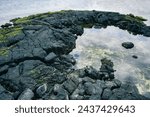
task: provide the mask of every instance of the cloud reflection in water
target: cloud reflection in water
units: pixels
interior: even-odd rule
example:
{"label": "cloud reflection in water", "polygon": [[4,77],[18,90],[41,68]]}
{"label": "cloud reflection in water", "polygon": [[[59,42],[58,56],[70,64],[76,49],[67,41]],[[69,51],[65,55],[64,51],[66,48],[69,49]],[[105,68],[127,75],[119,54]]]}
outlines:
{"label": "cloud reflection in water", "polygon": [[[90,29],[86,29],[84,30],[84,34],[80,37],[78,37],[77,42],[76,49],[73,50],[72,54],[75,55],[80,54],[77,58],[77,63],[76,67],[79,68],[83,68],[83,67],[91,65],[98,69],[100,66],[100,60],[105,57],[109,58],[110,59],[114,62],[114,68],[117,70],[115,74],[116,78],[117,78],[124,82],[129,81],[135,83],[141,93],[150,92],[150,78],[149,74],[150,70],[150,51],[149,53],[150,48],[149,43],[150,45],[150,38],[142,36],[143,35],[135,35],[137,36],[128,33],[127,31],[121,30],[116,27],[110,26],[105,29],[93,29],[95,28]],[[121,46],[122,42],[130,41],[134,43],[135,47],[132,49],[126,49]],[[135,59],[131,56],[135,55],[138,56],[138,59]]]}

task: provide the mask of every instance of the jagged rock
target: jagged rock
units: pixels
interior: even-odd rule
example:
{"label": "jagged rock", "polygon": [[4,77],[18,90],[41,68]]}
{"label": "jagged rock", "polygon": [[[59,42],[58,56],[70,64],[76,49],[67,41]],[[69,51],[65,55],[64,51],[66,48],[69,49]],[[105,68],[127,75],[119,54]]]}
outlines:
{"label": "jagged rock", "polygon": [[18,98],[18,100],[31,100],[34,96],[34,94],[31,89],[27,88],[29,89],[24,90]]}
{"label": "jagged rock", "polygon": [[134,47],[134,44],[131,42],[126,42],[122,43],[122,46],[127,49],[130,49]]}
{"label": "jagged rock", "polygon": [[3,25],[0,26],[3,28],[7,28],[13,25],[11,23],[7,23]]}
{"label": "jagged rock", "polygon": [[106,81],[105,84],[106,87],[112,89],[121,87],[121,82],[119,80],[115,79],[111,81]]}
{"label": "jagged rock", "polygon": [[[43,58],[47,55],[45,51],[41,48],[35,48],[34,47],[33,52],[34,57],[38,57],[42,59],[45,59]],[[50,59],[50,55],[48,58],[48,55],[46,59]]]}
{"label": "jagged rock", "polygon": [[40,86],[36,89],[36,93],[39,97],[43,97],[41,96],[44,95],[46,93],[47,89],[47,84],[44,84]]}
{"label": "jagged rock", "polygon": [[101,79],[101,77],[99,75],[98,71],[91,66],[90,67],[86,67],[85,70],[85,75],[90,77],[94,79]]}
{"label": "jagged rock", "polygon": [[3,86],[0,85],[0,100],[10,100],[14,99],[12,94],[6,90]]}
{"label": "jagged rock", "polygon": [[55,84],[53,91],[53,93],[50,97],[50,99],[55,100],[68,100],[69,99],[67,91],[60,85],[59,84]]}
{"label": "jagged rock", "polygon": [[63,87],[70,93],[72,93],[77,87],[77,86],[73,81],[69,79],[70,80],[68,80],[63,83]]}
{"label": "jagged rock", "polygon": [[80,100],[84,99],[85,89],[84,91],[84,86],[81,84],[79,84],[77,89],[74,91],[70,97],[70,99],[75,100]]}
{"label": "jagged rock", "polygon": [[150,37],[150,26],[146,26],[142,28],[142,32],[144,36]]}
{"label": "jagged rock", "polygon": [[0,67],[0,74],[1,74],[8,71],[9,66],[8,65],[4,65],[6,66]]}
{"label": "jagged rock", "polygon": [[45,61],[49,62],[58,56],[54,53],[52,52],[50,53],[45,57]]}
{"label": "jagged rock", "polygon": [[70,55],[62,55],[61,57],[63,61],[66,61],[70,63],[75,64],[76,62],[76,61],[73,57],[73,56],[69,54]]}
{"label": "jagged rock", "polygon": [[112,93],[111,89],[107,88],[105,89],[104,90],[102,95],[102,99],[107,100],[111,97]]}
{"label": "jagged rock", "polygon": [[20,80],[19,84],[21,88],[22,86],[22,89],[30,88],[30,89],[34,90],[34,89],[36,85],[37,84],[35,80],[29,77],[21,77]]}
{"label": "jagged rock", "polygon": [[115,70],[113,68],[114,65],[112,61],[105,58],[101,60],[102,66],[101,64],[100,73],[99,72],[101,79],[106,80],[111,80],[115,78],[114,75]]}
{"label": "jagged rock", "polygon": [[101,95],[102,91],[101,85],[100,87],[98,84],[92,84],[91,82],[87,82],[85,83],[84,84],[85,94],[90,95],[98,95],[96,94]]}

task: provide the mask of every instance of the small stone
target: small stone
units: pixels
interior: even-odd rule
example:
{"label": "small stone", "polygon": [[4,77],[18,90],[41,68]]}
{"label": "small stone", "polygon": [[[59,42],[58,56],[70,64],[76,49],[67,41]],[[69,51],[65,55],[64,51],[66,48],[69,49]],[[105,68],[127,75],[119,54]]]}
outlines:
{"label": "small stone", "polygon": [[36,93],[39,97],[43,97],[41,96],[44,95],[46,93],[47,89],[47,84],[42,84],[44,85],[39,86],[36,91]]}
{"label": "small stone", "polygon": [[125,42],[121,44],[123,45],[122,46],[127,49],[132,49],[134,46],[135,45],[131,42]]}
{"label": "small stone", "polygon": [[138,59],[138,56],[135,55],[131,56],[135,59]]}
{"label": "small stone", "polygon": [[50,97],[50,99],[55,100],[68,100],[69,99],[67,91],[60,85],[59,84],[55,84],[53,89],[53,93]]}
{"label": "small stone", "polygon": [[31,100],[34,96],[34,94],[31,89],[27,88],[29,89],[24,90],[18,98],[18,100]]}
{"label": "small stone", "polygon": [[77,87],[77,85],[70,79],[69,79],[63,83],[63,87],[70,93],[72,93]]}
{"label": "small stone", "polygon": [[54,53],[53,52],[49,53],[45,58],[45,61],[48,62],[49,62],[58,56]]}

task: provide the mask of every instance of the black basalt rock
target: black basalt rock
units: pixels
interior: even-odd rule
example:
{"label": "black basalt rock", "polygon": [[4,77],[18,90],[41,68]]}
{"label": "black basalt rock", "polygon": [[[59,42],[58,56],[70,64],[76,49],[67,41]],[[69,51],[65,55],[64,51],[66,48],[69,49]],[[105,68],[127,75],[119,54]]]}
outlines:
{"label": "black basalt rock", "polygon": [[121,44],[123,45],[122,46],[127,49],[132,49],[134,46],[135,45],[131,42],[125,42]]}

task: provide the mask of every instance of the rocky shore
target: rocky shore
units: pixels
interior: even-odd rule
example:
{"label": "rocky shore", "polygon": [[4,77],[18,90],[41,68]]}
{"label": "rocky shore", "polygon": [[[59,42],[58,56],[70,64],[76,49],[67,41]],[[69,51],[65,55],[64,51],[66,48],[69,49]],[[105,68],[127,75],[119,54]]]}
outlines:
{"label": "rocky shore", "polygon": [[113,62],[105,58],[101,60],[102,65],[98,71],[91,66],[81,69],[75,70],[74,66],[76,62],[74,58],[69,54],[76,46],[76,40],[78,36],[84,34],[84,28],[89,28],[93,27],[101,29],[102,28],[106,28],[108,26],[114,26],[127,31],[135,35],[140,34],[144,36],[150,37],[150,26],[146,26],[143,21],[146,21],[146,19],[131,14],[125,15],[117,13],[112,12],[90,11],[71,11],[63,11],[51,13],[51,12],[29,16],[30,17],[18,18],[11,20],[11,22],[1,26],[0,33],[0,99],[9,100],[7,99],[24,100],[26,99],[30,100],[32,99],[37,100],[60,99],[66,100],[70,99],[74,100],[85,99],[83,100],[92,99],[90,100],[97,99],[95,100],[106,99],[132,99],[136,100],[143,99],[149,99],[139,94],[138,90],[135,85],[129,82],[125,83],[121,83],[114,75]]}

